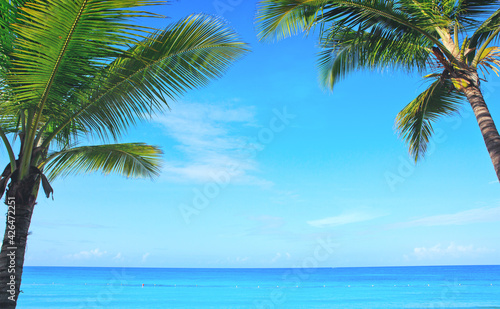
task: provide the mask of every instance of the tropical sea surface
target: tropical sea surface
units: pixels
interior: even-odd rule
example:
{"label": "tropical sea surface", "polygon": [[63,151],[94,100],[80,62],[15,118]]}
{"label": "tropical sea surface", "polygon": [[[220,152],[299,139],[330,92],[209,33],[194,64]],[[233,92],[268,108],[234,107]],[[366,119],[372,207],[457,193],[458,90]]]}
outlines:
{"label": "tropical sea surface", "polygon": [[260,309],[281,308],[293,309],[298,308],[500,308],[500,266],[434,266],[426,267],[323,268],[269,269],[206,269],[116,268],[38,267],[25,267],[18,308],[217,308],[235,309],[252,308]]}

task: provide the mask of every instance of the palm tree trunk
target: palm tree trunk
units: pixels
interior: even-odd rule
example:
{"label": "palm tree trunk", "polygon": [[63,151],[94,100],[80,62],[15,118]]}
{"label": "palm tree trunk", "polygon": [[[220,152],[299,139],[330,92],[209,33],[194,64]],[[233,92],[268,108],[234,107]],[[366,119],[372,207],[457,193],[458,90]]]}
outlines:
{"label": "palm tree trunk", "polygon": [[30,224],[35,204],[36,197],[33,193],[38,186],[37,175],[29,175],[25,180],[18,182],[12,181],[6,195],[6,204],[8,205],[7,224],[0,255],[0,308],[5,309],[16,308],[18,296],[19,296],[28,234]]}
{"label": "palm tree trunk", "polygon": [[464,89],[464,93],[470,103],[480,128],[484,140],[491,159],[498,179],[500,180],[500,136],[485,102],[482,94],[478,86],[474,85],[471,85]]}

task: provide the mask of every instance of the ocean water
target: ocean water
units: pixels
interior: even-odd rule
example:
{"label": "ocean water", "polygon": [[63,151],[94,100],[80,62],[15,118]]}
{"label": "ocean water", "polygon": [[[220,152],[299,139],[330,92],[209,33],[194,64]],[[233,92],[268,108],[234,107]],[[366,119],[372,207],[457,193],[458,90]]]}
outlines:
{"label": "ocean water", "polygon": [[219,308],[223,309],[320,308],[500,308],[500,266],[436,266],[430,267],[325,268],[303,269],[187,269],[117,268],[34,267],[25,267],[18,308],[118,308],[122,309],[137,308]]}

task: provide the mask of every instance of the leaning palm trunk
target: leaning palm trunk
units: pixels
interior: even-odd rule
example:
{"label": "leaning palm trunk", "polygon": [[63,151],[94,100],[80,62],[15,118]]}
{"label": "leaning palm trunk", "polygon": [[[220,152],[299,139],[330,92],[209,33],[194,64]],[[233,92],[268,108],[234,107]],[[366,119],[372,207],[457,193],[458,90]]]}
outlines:
{"label": "leaning palm trunk", "polygon": [[16,308],[17,300],[19,295],[25,255],[28,233],[37,195],[33,193],[38,191],[39,182],[38,175],[29,175],[24,181],[11,183],[6,195],[6,203],[8,206],[8,212],[5,232],[0,257],[0,281],[1,285],[0,294],[0,308],[9,309]]}
{"label": "leaning palm trunk", "polygon": [[500,136],[482,95],[480,88],[474,85],[472,85],[464,89],[464,93],[468,100],[473,110],[479,126],[489,154],[493,164],[498,179],[500,182]]}

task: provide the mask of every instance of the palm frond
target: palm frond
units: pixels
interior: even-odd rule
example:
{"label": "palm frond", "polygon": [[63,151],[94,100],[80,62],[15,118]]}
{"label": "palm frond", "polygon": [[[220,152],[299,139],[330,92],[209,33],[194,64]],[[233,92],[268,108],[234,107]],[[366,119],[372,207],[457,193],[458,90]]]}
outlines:
{"label": "palm frond", "polygon": [[420,71],[424,69],[430,54],[430,48],[433,44],[421,36],[416,36],[411,33],[404,33],[389,31],[387,29],[379,27],[373,27],[368,31],[345,29],[338,30],[324,31],[325,37],[321,39],[323,49],[319,54],[319,61],[320,81],[323,86],[332,89],[335,83],[346,76],[349,72],[361,69],[375,69],[394,68]]}
{"label": "palm frond", "polygon": [[14,90],[18,101],[26,102],[27,107],[35,107],[41,112],[46,103],[47,109],[58,108],[70,91],[86,83],[97,75],[99,71],[106,66],[110,58],[122,55],[127,45],[137,43],[135,32],[145,30],[141,27],[125,24],[126,19],[140,17],[147,17],[152,15],[137,11],[131,11],[136,7],[156,3],[155,1],[137,0],[80,0],[70,1],[48,0],[40,0],[33,3],[27,3],[23,9],[23,13],[27,20],[22,24],[15,24],[14,29],[16,49],[12,56],[14,60],[13,72],[9,77],[9,83]]}
{"label": "palm frond", "polygon": [[281,39],[297,34],[311,27],[316,20],[316,17],[321,13],[324,6],[330,2],[327,0],[264,0],[259,2],[256,16],[258,32],[258,37],[262,40],[274,38]]}
{"label": "palm frond", "polygon": [[433,132],[432,123],[437,121],[441,117],[458,113],[463,96],[454,90],[451,82],[446,80],[442,81],[438,79],[430,85],[430,87],[423,92],[415,99],[411,102],[397,115],[396,122],[396,129],[401,137],[408,145],[410,154],[416,161],[424,156],[429,142]]}
{"label": "palm frond", "polygon": [[156,147],[140,143],[126,143],[122,144],[110,144],[94,146],[85,146],[72,148],[51,154],[45,161],[41,163],[40,168],[44,168],[45,173],[50,181],[58,177],[63,177],[71,174],[88,173],[100,171],[105,174],[116,173],[128,177],[147,177],[151,178],[159,175],[160,159],[162,152]]}
{"label": "palm frond", "polygon": [[[0,137],[7,151],[10,163],[11,171],[14,171],[16,168],[16,161],[14,153],[12,147],[11,143],[8,141],[7,137],[1,128],[0,126]],[[1,192],[2,194],[4,193],[2,192]]]}
{"label": "palm frond", "polygon": [[433,6],[424,1],[422,2],[409,0],[399,1],[369,0],[331,0],[329,5],[325,7],[325,11],[321,17],[323,22],[333,22],[338,25],[342,25],[354,29],[359,26],[362,29],[368,29],[374,26],[378,26],[388,31],[424,36],[442,49],[446,53],[448,52],[441,43],[436,29],[449,26],[452,21],[444,16],[433,13]]}
{"label": "palm frond", "polygon": [[354,30],[361,29],[366,30],[377,27],[396,33],[404,33],[415,37],[422,36],[440,48],[450,60],[454,56],[441,42],[436,28],[446,28],[454,22],[446,17],[431,11],[433,7],[430,3],[406,0],[402,1],[368,0],[329,0],[319,1],[297,0],[265,0],[260,2],[262,8],[257,16],[258,24],[262,38],[267,38],[274,35],[279,38],[291,35],[315,24],[319,24],[327,29],[331,25],[338,28],[349,28]]}
{"label": "palm frond", "polygon": [[105,139],[109,134],[114,138],[119,137],[129,125],[134,124],[137,119],[142,119],[154,112],[163,110],[168,106],[166,101],[176,99],[189,90],[207,85],[211,80],[221,77],[231,64],[249,51],[247,45],[239,41],[238,35],[218,18],[205,15],[194,15],[180,21],[155,34],[128,51],[128,56],[118,58],[88,87],[74,94],[69,98],[82,103],[67,117],[59,121],[46,141],[49,142],[67,126],[82,128]]}
{"label": "palm frond", "polygon": [[48,0],[38,0],[24,4],[23,11],[24,22],[13,25],[15,38],[14,43],[16,47],[12,54],[11,69],[6,79],[17,101],[28,113],[24,146],[22,151],[26,154],[21,160],[20,169],[20,178],[25,177],[29,171],[34,140],[41,121],[51,113],[55,114],[65,110],[71,110],[71,106],[63,106],[67,95],[82,85],[90,84],[111,59],[124,54],[124,49],[130,44],[137,43],[137,32],[145,32],[144,27],[126,24],[127,19],[138,17],[149,17],[154,14],[133,10],[139,6],[156,4],[160,1],[138,0],[78,0],[70,1]]}
{"label": "palm frond", "polygon": [[19,130],[18,122],[19,116],[20,111],[16,108],[15,104],[13,104],[7,100],[3,100],[4,98],[0,90],[0,102],[2,102],[0,105],[0,127],[2,131],[6,134],[13,133],[17,133]]}
{"label": "palm frond", "polygon": [[[500,26],[500,9],[498,9],[490,15],[476,30],[470,39],[469,46],[470,49],[478,48],[497,30]],[[470,61],[474,56],[473,52],[469,57]]]}
{"label": "palm frond", "polygon": [[493,46],[488,48],[484,50],[481,56],[479,57],[478,61],[478,68],[480,68],[483,74],[484,75],[488,74],[490,69],[491,70],[498,76],[500,76],[499,74],[500,70],[500,47]]}
{"label": "palm frond", "polygon": [[465,20],[473,24],[477,24],[481,20],[490,15],[496,10],[498,9],[498,0],[463,0],[459,1],[451,0],[446,0],[449,2],[455,7],[455,17],[460,20],[464,21]]}
{"label": "palm frond", "polygon": [[8,55],[14,50],[13,43],[15,37],[12,30],[12,25],[22,22],[19,18],[22,11],[21,9],[27,0],[12,0],[10,1],[1,1],[0,4],[0,73],[1,79],[5,78],[4,74],[8,71],[8,67],[10,66],[10,58]]}

